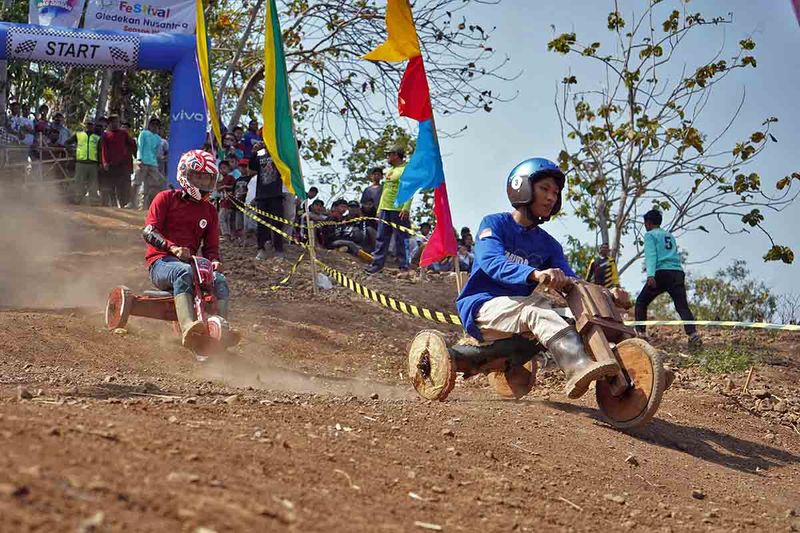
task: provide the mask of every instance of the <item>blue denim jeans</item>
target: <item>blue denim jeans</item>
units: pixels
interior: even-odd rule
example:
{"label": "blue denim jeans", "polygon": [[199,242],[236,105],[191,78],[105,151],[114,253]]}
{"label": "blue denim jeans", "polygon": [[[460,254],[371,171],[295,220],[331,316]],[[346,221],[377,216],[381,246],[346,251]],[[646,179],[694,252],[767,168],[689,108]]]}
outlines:
{"label": "blue denim jeans", "polygon": [[[152,283],[160,290],[168,291],[172,291],[174,295],[185,293],[192,293],[193,289],[193,273],[191,265],[180,260],[176,257],[172,256],[165,256],[152,264],[149,272]],[[225,278],[223,274],[215,272],[214,277],[215,296],[220,300],[228,300],[230,296],[230,292]]]}
{"label": "blue denim jeans", "polygon": [[[395,252],[401,269],[408,269],[410,261],[409,252],[408,239],[409,235],[386,224],[380,223],[378,227],[377,236],[377,242],[373,254],[373,260],[372,265],[383,267],[385,262],[386,256],[389,251],[391,241],[393,234],[395,239]],[[395,211],[381,210],[379,219],[408,227],[408,220],[400,220],[400,211]]]}

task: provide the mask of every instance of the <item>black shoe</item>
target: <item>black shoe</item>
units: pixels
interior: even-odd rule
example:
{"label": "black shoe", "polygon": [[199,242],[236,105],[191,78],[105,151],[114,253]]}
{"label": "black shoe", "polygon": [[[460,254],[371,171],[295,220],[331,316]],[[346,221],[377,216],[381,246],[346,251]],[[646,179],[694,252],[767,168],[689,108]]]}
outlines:
{"label": "black shoe", "polygon": [[689,351],[693,353],[701,350],[703,346],[702,338],[696,333],[689,337],[688,341],[688,345]]}
{"label": "black shoe", "polygon": [[375,274],[381,271],[384,267],[372,264],[368,266],[363,270],[368,274]]}

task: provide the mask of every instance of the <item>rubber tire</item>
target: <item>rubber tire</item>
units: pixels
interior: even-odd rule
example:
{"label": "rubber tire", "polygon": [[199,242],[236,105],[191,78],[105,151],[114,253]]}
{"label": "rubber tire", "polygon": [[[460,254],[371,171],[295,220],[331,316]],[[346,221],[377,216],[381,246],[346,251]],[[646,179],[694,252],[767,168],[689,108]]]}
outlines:
{"label": "rubber tire", "polygon": [[489,382],[500,397],[508,399],[520,399],[529,393],[533,388],[536,382],[537,363],[534,358],[521,366],[515,366],[505,371],[500,371],[490,372],[487,377]]}
{"label": "rubber tire", "polygon": [[[415,337],[409,346],[408,359],[408,375],[417,393],[424,399],[444,401],[455,386],[456,375],[455,362],[448,352],[445,336],[435,330],[422,330]],[[427,378],[418,366],[422,357],[427,357],[431,369]]]}
{"label": "rubber tire", "polygon": [[659,408],[666,386],[665,374],[661,352],[642,339],[632,338],[623,341],[618,344],[616,349],[618,362],[625,368],[626,363],[620,355],[619,347],[623,348],[622,352],[627,352],[632,348],[634,353],[638,352],[639,356],[645,358],[649,361],[653,378],[653,382],[649,397],[645,406],[636,416],[622,421],[611,416],[609,406],[606,402],[609,397],[608,386],[604,380],[597,381],[595,389],[597,404],[605,419],[613,426],[620,429],[631,429],[644,426],[651,420]]}
{"label": "rubber tire", "polygon": [[[132,290],[125,286],[118,286],[113,288],[108,297],[105,312],[105,325],[110,331],[119,328],[125,328],[130,315],[133,304],[133,294]],[[119,314],[117,319],[116,312],[116,308],[119,304]],[[114,313],[114,317],[109,315]]]}

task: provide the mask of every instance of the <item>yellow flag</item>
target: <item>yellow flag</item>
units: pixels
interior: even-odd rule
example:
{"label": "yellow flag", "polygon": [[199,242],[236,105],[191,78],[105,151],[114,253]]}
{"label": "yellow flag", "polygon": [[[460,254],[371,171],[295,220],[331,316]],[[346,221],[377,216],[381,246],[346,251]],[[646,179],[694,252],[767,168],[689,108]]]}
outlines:
{"label": "yellow flag", "polygon": [[222,145],[222,137],[211,82],[209,64],[208,43],[204,15],[203,0],[196,0],[196,57],[201,81],[201,85],[206,105],[208,117],[211,123],[213,132],[218,144]]}
{"label": "yellow flag", "polygon": [[407,0],[387,0],[386,22],[388,37],[385,42],[364,56],[363,59],[375,61],[384,61],[395,62],[404,61],[421,55],[418,37],[415,28],[410,7]]}

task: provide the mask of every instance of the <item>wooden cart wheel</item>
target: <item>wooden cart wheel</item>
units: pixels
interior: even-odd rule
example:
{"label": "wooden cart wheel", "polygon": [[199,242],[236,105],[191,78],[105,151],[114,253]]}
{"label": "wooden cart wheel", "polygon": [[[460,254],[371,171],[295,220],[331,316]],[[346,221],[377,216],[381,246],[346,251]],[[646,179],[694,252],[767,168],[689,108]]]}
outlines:
{"label": "wooden cart wheel", "polygon": [[535,360],[530,360],[522,366],[515,366],[505,371],[496,371],[488,373],[488,378],[489,382],[498,394],[504,398],[513,399],[520,399],[529,393],[535,385],[536,379],[537,364]]}
{"label": "wooden cart wheel", "polygon": [[107,302],[105,313],[105,323],[107,328],[111,330],[125,327],[129,318],[133,303],[133,293],[127,286],[117,286],[111,290]]}
{"label": "wooden cart wheel", "polygon": [[415,389],[420,396],[426,399],[444,401],[455,385],[456,372],[454,362],[449,353],[445,338],[440,332],[433,330],[423,330],[416,335],[410,344],[408,359],[408,370],[409,376]]}
{"label": "wooden cart wheel", "polygon": [[607,380],[597,380],[596,385],[596,399],[601,412],[612,425],[621,429],[628,429],[642,426],[649,422],[659,408],[663,393],[666,388],[664,368],[660,352],[644,340],[634,338],[621,341],[616,347],[617,360],[631,378],[633,387],[618,397],[613,396]]}

